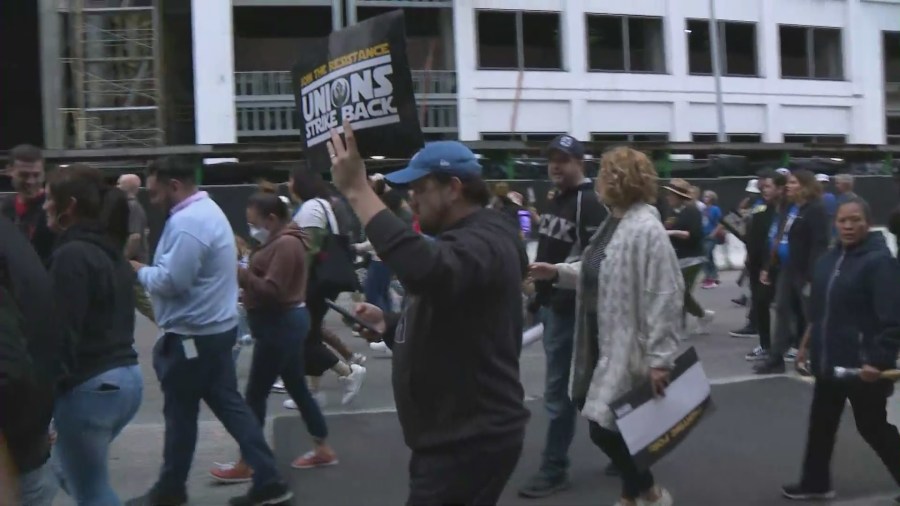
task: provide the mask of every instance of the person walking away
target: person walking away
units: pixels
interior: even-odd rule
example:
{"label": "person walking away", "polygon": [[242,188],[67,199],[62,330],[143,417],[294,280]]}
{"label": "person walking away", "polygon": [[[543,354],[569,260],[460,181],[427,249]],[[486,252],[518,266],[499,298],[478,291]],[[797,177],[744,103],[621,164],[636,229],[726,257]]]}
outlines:
{"label": "person walking away", "polygon": [[705,273],[705,279],[701,286],[704,289],[716,288],[719,284],[719,275],[714,256],[714,251],[716,246],[724,243],[724,229],[720,229],[719,225],[722,218],[722,212],[717,204],[718,198],[716,193],[709,190],[703,193],[703,201],[705,206],[702,212],[703,234],[703,246],[706,259],[703,265],[703,269]]}
{"label": "person walking away", "polygon": [[[266,402],[273,384],[280,375],[288,392],[298,406],[316,447],[313,453],[323,455],[329,462],[338,463],[334,451],[325,443],[328,433],[325,420],[319,407],[308,389],[304,372],[304,341],[309,330],[309,317],[305,302],[307,274],[306,253],[301,230],[292,222],[289,207],[276,193],[261,191],[250,197],[247,207],[247,220],[253,234],[262,243],[253,254],[248,267],[238,269],[238,277],[253,334],[256,338],[245,398],[261,427],[265,426]],[[213,478],[222,483],[237,483],[251,481],[253,472],[243,459],[232,466],[214,468],[209,472]],[[312,455],[305,455],[304,460],[312,459]]]}
{"label": "person walking away", "polygon": [[[521,496],[535,498],[549,496],[570,486],[568,475],[569,462],[568,453],[574,436],[577,412],[568,394],[575,322],[575,294],[573,290],[561,290],[544,281],[535,283],[536,302],[540,307],[537,318],[544,324],[543,340],[546,362],[544,401],[549,421],[540,470],[518,489]],[[548,201],[540,220],[536,261],[554,263],[576,260],[588,243],[595,230],[607,215],[605,207],[599,202],[591,182],[584,174],[584,145],[569,135],[560,135],[547,146],[548,175],[556,190],[552,199]]]}
{"label": "person walking away", "polygon": [[77,163],[52,175],[44,204],[49,227],[58,234],[58,241],[50,262],[50,273],[60,326],[63,330],[63,359],[66,375],[61,381],[54,411],[57,440],[53,448],[53,458],[58,468],[62,487],[79,505],[116,505],[122,504],[109,483],[108,466],[109,446],[136,413],[142,401],[143,382],[134,347],[135,310],[134,285],[135,275],[123,253],[129,234],[128,198],[120,190],[107,186],[100,170]]}
{"label": "person walking away", "polygon": [[638,469],[622,435],[618,430],[609,404],[641,383],[649,382],[657,395],[662,395],[678,349],[682,325],[683,280],[678,260],[652,203],[658,190],[656,170],[646,155],[629,148],[618,148],[603,154],[596,190],[611,208],[611,214],[602,224],[577,263],[534,263],[530,268],[531,276],[577,290],[577,306],[572,397],[582,415],[588,419],[591,439],[612,461],[621,474],[622,494],[617,506],[671,506],[673,502],[670,493],[657,485],[651,471]]}
{"label": "person walking away", "polygon": [[367,184],[364,163],[358,152],[351,125],[345,120],[346,147],[336,132],[329,144],[333,162],[332,174],[335,184],[349,199],[378,255],[395,273],[407,291],[402,314],[385,314],[372,304],[362,303],[355,308],[360,319],[380,328],[384,340],[394,351],[392,381],[398,414],[407,446],[411,449],[409,505],[436,504],[495,505],[520,457],[528,416],[519,371],[522,336],[521,288],[528,261],[515,224],[492,209],[485,209],[490,195],[474,153],[457,141],[430,142],[413,157],[408,168],[386,175],[388,183],[413,188],[412,207],[420,218],[423,233],[435,237],[431,241],[411,230],[408,225],[387,209]]}
{"label": "person walking away", "polygon": [[665,186],[667,201],[671,214],[665,222],[665,227],[679,262],[683,280],[684,291],[683,296],[683,324],[686,324],[686,316],[690,314],[698,319],[698,326],[695,331],[698,335],[708,333],[708,326],[716,314],[712,311],[703,309],[691,293],[705,261],[703,246],[702,212],[697,206],[692,197],[691,185],[686,180],[675,178]]}
{"label": "person walking away", "polygon": [[0,465],[7,468],[7,481],[0,485],[0,504],[19,504],[31,506],[51,506],[58,487],[49,459],[51,445],[48,430],[52,417],[57,382],[61,375],[61,349],[62,335],[53,296],[51,279],[41,259],[26,236],[22,234],[14,222],[0,214],[0,332],[0,441],[5,459]]}
{"label": "person walking away", "polygon": [[[827,249],[829,240],[827,216],[821,200],[821,186],[810,171],[802,169],[794,172],[787,178],[786,195],[790,205],[779,231],[780,239],[772,242],[777,245],[777,254],[769,261],[779,271],[775,287],[776,325],[772,348],[767,360],[754,367],[757,374],[783,373],[785,360],[791,361],[795,359],[797,350],[796,346],[808,320],[810,285],[815,264],[818,259]],[[770,284],[768,273],[772,265],[761,272],[761,282]]]}
{"label": "person walking away", "polygon": [[[291,172],[289,179],[289,188],[294,200],[302,203],[293,220],[305,232],[308,238],[307,246],[310,274],[307,285],[306,303],[310,316],[310,329],[305,345],[306,374],[311,377],[312,390],[318,398],[323,399],[319,394],[319,385],[322,375],[330,369],[335,372],[344,386],[342,404],[349,404],[360,391],[366,375],[366,368],[360,364],[343,362],[323,342],[323,333],[324,319],[329,309],[324,300],[328,299],[335,300],[339,294],[326,292],[318,287],[316,273],[316,257],[330,234],[338,233],[339,225],[331,206],[328,188],[319,174],[304,166],[299,166]],[[296,409],[296,405],[291,398],[284,402],[284,408]]]}
{"label": "person walking away", "polygon": [[[900,486],[900,436],[896,427],[887,422],[886,402],[894,390],[893,381],[879,378],[880,371],[895,368],[900,342],[900,314],[897,310],[897,302],[900,298],[900,267],[892,256],[881,233],[871,230],[871,212],[866,202],[857,197],[843,201],[837,210],[838,244],[820,258],[814,269],[811,292],[809,325],[798,354],[797,366],[808,356],[815,382],[805,454],[800,482],[782,487],[784,497],[797,500],[829,499],[835,496],[831,481],[830,464],[837,431],[845,405],[849,399],[858,432],[878,455],[896,483]],[[834,367],[861,368],[860,376],[851,378],[835,378]]]}
{"label": "person walking away", "polygon": [[828,187],[830,182],[830,178],[827,174],[821,173],[817,173],[815,176],[815,180],[821,185],[822,191],[821,198],[829,224],[834,224],[836,212],[838,206],[838,202],[836,194],[829,191]]}
{"label": "person walking away", "polygon": [[746,258],[746,267],[750,283],[752,312],[755,318],[754,329],[759,335],[759,344],[744,357],[749,361],[767,360],[771,345],[771,307],[774,297],[774,270],[770,275],[770,284],[761,284],[760,277],[761,271],[768,261],[771,252],[769,236],[773,226],[777,227],[779,213],[783,204],[783,197],[786,178],[779,173],[771,172],[760,176],[759,183],[763,204],[755,207],[751,215],[751,219],[747,229]]}
{"label": "person walking away", "polygon": [[[745,233],[741,239],[746,249],[748,242],[748,237],[753,214],[765,208],[765,201],[761,194],[759,177],[748,181],[745,188],[746,196],[739,205],[732,213],[740,215],[743,219]],[[752,282],[748,277],[748,271],[745,257],[745,265],[738,280],[738,286],[743,287],[746,282],[748,292],[731,301],[740,306],[747,306],[747,320],[745,325],[739,329],[730,331],[729,336],[737,338],[758,338],[757,321],[755,310],[752,300]],[[720,222],[719,229],[724,230],[724,219]]]}
{"label": "person walking away", "polygon": [[46,266],[47,266],[56,238],[47,225],[46,213],[42,210],[45,198],[44,190],[45,170],[43,155],[39,147],[24,144],[13,147],[9,152],[6,172],[11,178],[15,193],[0,200],[0,213],[14,223],[17,229],[27,237]]}
{"label": "person walking away", "polygon": [[[148,263],[149,247],[148,241],[149,231],[149,225],[145,210],[137,198],[141,183],[140,177],[135,174],[126,174],[119,177],[117,187],[127,195],[129,212],[129,235],[125,248],[125,255],[128,260],[134,260],[143,264]],[[137,310],[150,321],[155,322],[152,305],[143,287],[135,279],[135,297]]]}
{"label": "person walking away", "polygon": [[204,401],[239,445],[241,454],[253,470],[253,484],[246,495],[230,499],[233,506],[278,504],[294,496],[278,474],[273,453],[266,442],[259,422],[237,390],[237,380],[232,353],[237,337],[237,255],[231,227],[225,215],[207,193],[198,190],[194,177],[194,166],[189,160],[177,157],[163,157],[148,168],[147,186],[151,203],[159,207],[168,217],[155,253],[152,267],[132,262],[138,278],[149,294],[163,335],[157,340],[153,353],[154,366],[164,397],[165,436],[162,467],[157,481],[146,495],[129,501],[127,506],[180,505],[187,503],[186,483],[196,445],[199,402]]}

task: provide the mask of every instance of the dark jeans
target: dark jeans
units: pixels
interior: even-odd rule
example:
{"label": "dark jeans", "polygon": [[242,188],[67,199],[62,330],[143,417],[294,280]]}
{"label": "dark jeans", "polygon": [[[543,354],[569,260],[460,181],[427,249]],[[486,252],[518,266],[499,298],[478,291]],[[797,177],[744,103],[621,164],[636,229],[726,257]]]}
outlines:
{"label": "dark jeans", "polygon": [[703,268],[703,264],[692,265],[681,270],[684,281],[684,290],[683,315],[690,314],[698,318],[705,316],[704,310],[694,298],[692,293],[698,276]]}
{"label": "dark jeans", "polygon": [[524,436],[524,432],[519,432],[512,437],[504,437],[502,443],[493,441],[489,442],[480,441],[438,450],[422,451],[413,451],[409,466],[410,488],[407,506],[490,506],[496,504],[520,458]]}
{"label": "dark jeans", "polygon": [[322,330],[324,318],[329,309],[325,302],[326,298],[334,299],[338,294],[320,294],[314,291],[308,295],[306,303],[310,318],[310,326],[305,345],[305,362],[306,374],[315,377],[319,377],[337,364],[339,360],[335,353],[324,344]]}
{"label": "dark jeans", "polygon": [[775,291],[775,308],[776,314],[775,331],[771,349],[770,358],[775,361],[780,360],[786,351],[791,347],[796,347],[799,343],[800,338],[805,331],[808,314],[809,295],[803,293],[805,283],[787,269],[778,274],[778,278],[774,281]]}
{"label": "dark jeans", "polygon": [[390,270],[384,262],[373,260],[368,266],[364,289],[365,296],[367,302],[376,306],[386,313],[391,312],[391,306],[390,287],[392,275]]}
{"label": "dark jeans", "polygon": [[715,239],[705,238],[703,242],[704,253],[706,260],[703,265],[703,270],[707,280],[713,280],[717,281],[719,278],[719,274],[717,266],[715,263],[714,252],[715,249],[718,244]]}
{"label": "dark jeans", "polygon": [[758,332],[760,339],[760,346],[765,350],[769,350],[771,346],[771,334],[772,330],[771,315],[771,307],[774,297],[774,284],[778,278],[773,279],[770,273],[770,284],[766,285],[762,284],[759,279],[759,272],[750,271],[750,275],[751,299],[751,323]]}
{"label": "dark jeans", "polygon": [[205,402],[239,445],[242,456],[254,471],[253,480],[255,487],[265,486],[279,479],[273,454],[264,437],[261,425],[237,390],[237,380],[232,350],[236,342],[236,327],[222,333],[191,338],[198,356],[186,359],[185,336],[169,333],[158,339],[153,351],[153,363],[164,397],[165,430],[163,463],[156,489],[164,495],[176,495],[185,492],[185,485],[191,466],[197,439],[199,405],[201,400]]}
{"label": "dark jeans", "polygon": [[569,465],[568,452],[574,437],[577,417],[577,412],[569,394],[569,386],[575,327],[575,313],[560,313],[549,307],[543,307],[538,314],[544,326],[543,341],[546,362],[544,403],[549,419],[546,443],[542,458],[541,472],[549,477],[555,478],[567,473]]}
{"label": "dark jeans", "polygon": [[624,439],[620,433],[606,429],[594,422],[590,422],[589,426],[590,438],[610,459],[615,467],[621,473],[622,485],[622,498],[631,499],[636,499],[642,494],[649,491],[655,484],[654,477],[649,471],[642,471],[637,468]]}
{"label": "dark jeans", "polygon": [[896,427],[887,422],[886,406],[887,398],[893,393],[893,384],[886,381],[865,383],[857,379],[839,380],[817,378],[809,420],[808,437],[801,482],[804,488],[813,491],[827,491],[831,489],[830,464],[836,435],[846,401],[850,402],[859,434],[875,451],[885,465],[897,484],[900,485],[900,436]]}
{"label": "dark jeans", "polygon": [[296,307],[288,309],[266,310],[249,310],[248,315],[251,328],[256,339],[245,397],[247,403],[256,416],[262,427],[265,423],[266,405],[272,386],[280,375],[288,393],[295,402],[309,432],[315,438],[322,440],[328,436],[327,426],[320,408],[309,391],[304,372],[304,344],[309,328],[309,316],[306,307]]}

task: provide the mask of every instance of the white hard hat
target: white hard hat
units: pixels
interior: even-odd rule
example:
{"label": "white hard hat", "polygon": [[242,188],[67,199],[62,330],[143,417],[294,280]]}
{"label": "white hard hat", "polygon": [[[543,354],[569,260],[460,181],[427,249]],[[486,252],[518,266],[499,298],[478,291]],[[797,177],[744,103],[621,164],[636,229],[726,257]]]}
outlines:
{"label": "white hard hat", "polygon": [[777,169],[776,168],[776,172],[783,175],[787,176],[791,174],[791,172],[789,169],[782,167]]}
{"label": "white hard hat", "polygon": [[748,181],[748,182],[745,189],[745,192],[757,194],[761,193],[760,192],[758,185],[758,179],[752,179]]}
{"label": "white hard hat", "polygon": [[830,180],[829,176],[823,173],[819,173],[815,175],[815,179],[820,182],[825,183],[829,182]]}

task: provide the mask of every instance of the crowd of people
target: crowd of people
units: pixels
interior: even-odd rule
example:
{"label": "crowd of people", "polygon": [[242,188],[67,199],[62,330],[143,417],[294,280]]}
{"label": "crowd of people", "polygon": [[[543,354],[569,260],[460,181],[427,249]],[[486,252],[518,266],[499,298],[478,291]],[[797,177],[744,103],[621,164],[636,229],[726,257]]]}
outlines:
{"label": "crowd of people", "polygon": [[[544,498],[570,487],[568,456],[579,414],[588,421],[590,440],[611,460],[605,472],[622,480],[619,506],[670,506],[675,500],[648,468],[638,465],[618,428],[611,404],[638,385],[649,383],[656,395],[664,395],[676,355],[691,333],[706,333],[715,315],[692,296],[695,286],[714,290],[720,282],[714,251],[732,231],[747,245],[745,273],[750,289],[747,327],[732,334],[759,337],[759,346],[747,355],[759,374],[782,373],[788,360],[816,379],[801,479],[781,490],[788,499],[832,498],[829,463],[844,402],[850,401],[859,431],[900,486],[900,433],[887,421],[885,406],[894,385],[880,374],[895,367],[900,341],[900,268],[873,222],[868,204],[853,193],[851,176],[836,176],[836,195],[823,192],[828,181],[804,169],[766,171],[747,186],[748,200],[734,212],[742,225],[736,230],[718,206],[718,196],[677,178],[662,183],[648,156],[624,146],[604,152],[596,180],[585,177],[585,147],[575,138],[561,134],[546,147],[552,193],[540,214],[508,187],[488,188],[476,155],[458,141],[430,142],[400,171],[369,177],[349,122],[328,141],[334,193],[318,173],[302,166],[291,173],[284,196],[276,185],[264,184],[246,202],[247,239],[238,237],[218,204],[197,185],[191,163],[173,156],[150,163],[144,182],[149,202],[167,218],[151,257],[146,213],[136,198],[142,180],[134,174],[108,185],[99,169],[78,163],[56,170],[46,178],[40,149],[24,145],[11,151],[8,170],[17,192],[0,211],[0,504],[50,505],[60,487],[80,505],[122,505],[109,480],[109,446],[139,411],[144,385],[134,344],[136,310],[159,326],[151,362],[164,397],[163,466],[147,493],[124,504],[163,506],[186,504],[200,402],[205,402],[239,445],[237,462],[214,465],[209,474],[220,483],[251,483],[249,491],[229,501],[234,505],[283,504],[293,496],[263,435],[270,392],[287,392],[286,407],[298,410],[312,446],[290,464],[298,470],[339,464],[323,411],[322,376],[332,370],[344,386],[341,403],[353,402],[366,378],[365,359],[324,326],[325,315],[340,293],[359,293],[349,321],[357,335],[392,356],[392,382],[398,417],[410,456],[408,504],[496,504],[520,458],[529,417],[518,367],[526,319],[542,323],[546,370],[544,401],[549,420],[540,467],[517,490],[522,497]],[[242,347],[252,342],[252,359],[244,396],[239,392],[235,363]],[[353,256],[370,255],[363,287],[357,281]],[[354,242],[344,232],[347,220],[356,220],[366,236]],[[859,369],[856,379],[836,378],[835,367]],[[538,243],[534,260],[526,253],[526,241]]]}

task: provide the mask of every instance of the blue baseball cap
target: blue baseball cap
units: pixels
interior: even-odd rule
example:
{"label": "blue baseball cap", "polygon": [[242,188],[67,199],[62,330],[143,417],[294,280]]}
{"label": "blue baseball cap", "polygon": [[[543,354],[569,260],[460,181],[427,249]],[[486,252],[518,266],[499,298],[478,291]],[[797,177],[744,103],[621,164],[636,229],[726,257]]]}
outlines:
{"label": "blue baseball cap", "polygon": [[435,141],[427,144],[415,154],[406,168],[385,175],[385,179],[389,184],[401,186],[410,184],[429,175],[443,173],[463,179],[482,176],[482,168],[475,155],[469,148],[457,141]]}

